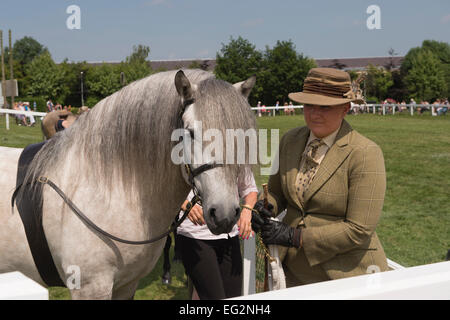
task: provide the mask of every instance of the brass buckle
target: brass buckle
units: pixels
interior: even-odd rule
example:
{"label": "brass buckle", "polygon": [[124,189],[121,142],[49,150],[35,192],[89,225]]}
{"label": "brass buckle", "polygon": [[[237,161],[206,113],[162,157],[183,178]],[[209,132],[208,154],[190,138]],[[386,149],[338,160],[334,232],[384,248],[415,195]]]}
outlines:
{"label": "brass buckle", "polygon": [[39,182],[44,184],[48,183],[48,178],[46,177],[41,176],[36,180]]}

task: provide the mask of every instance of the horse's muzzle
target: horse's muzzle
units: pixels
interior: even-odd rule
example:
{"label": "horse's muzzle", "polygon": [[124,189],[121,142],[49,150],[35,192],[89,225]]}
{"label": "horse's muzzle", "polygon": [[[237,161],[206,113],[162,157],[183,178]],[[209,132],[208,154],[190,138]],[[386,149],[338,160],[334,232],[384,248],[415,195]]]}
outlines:
{"label": "horse's muzzle", "polygon": [[205,215],[205,219],[207,223],[208,227],[213,234],[217,235],[231,232],[231,231],[238,220],[240,216],[240,209],[241,208],[237,207],[231,210],[231,212],[227,212],[218,209],[214,207],[212,207],[207,210],[207,214]]}

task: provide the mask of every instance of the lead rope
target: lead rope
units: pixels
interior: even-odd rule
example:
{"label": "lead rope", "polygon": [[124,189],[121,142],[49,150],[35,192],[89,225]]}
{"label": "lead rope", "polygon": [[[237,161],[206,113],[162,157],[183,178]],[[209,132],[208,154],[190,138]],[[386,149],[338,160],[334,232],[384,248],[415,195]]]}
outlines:
{"label": "lead rope", "polygon": [[[264,243],[262,239],[261,231],[260,231],[256,234],[258,234],[258,241],[260,246],[263,250],[265,257],[269,259],[270,262],[274,262],[277,260],[271,256],[269,251],[267,247]],[[250,210],[253,212],[254,212],[259,215],[259,212],[253,208],[249,207],[251,206],[244,205],[240,205],[242,209],[245,208]]]}

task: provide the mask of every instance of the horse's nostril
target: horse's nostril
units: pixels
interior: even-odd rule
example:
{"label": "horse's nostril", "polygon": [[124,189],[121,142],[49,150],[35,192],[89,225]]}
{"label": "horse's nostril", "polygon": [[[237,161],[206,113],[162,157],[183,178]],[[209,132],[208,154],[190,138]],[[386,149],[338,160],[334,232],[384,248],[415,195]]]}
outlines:
{"label": "horse's nostril", "polygon": [[216,210],[215,208],[211,208],[209,211],[209,213],[211,217],[211,218],[215,218],[215,214]]}
{"label": "horse's nostril", "polygon": [[240,208],[236,208],[235,210],[236,214],[236,217],[238,217],[240,213]]}

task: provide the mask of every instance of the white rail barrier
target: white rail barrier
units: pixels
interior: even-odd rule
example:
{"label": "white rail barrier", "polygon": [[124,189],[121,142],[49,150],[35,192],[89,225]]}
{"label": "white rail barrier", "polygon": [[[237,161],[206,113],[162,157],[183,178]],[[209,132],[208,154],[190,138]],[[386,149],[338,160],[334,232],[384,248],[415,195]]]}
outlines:
{"label": "white rail barrier", "polygon": [[[405,111],[409,109],[411,116],[414,115],[414,109],[420,108],[424,108],[427,110],[431,110],[433,116],[439,115],[436,112],[438,108],[447,108],[445,114],[450,107],[450,105],[438,104],[431,104],[433,105],[427,104],[372,104],[360,105],[352,103],[352,109],[361,108],[359,109],[365,110],[369,113],[371,112],[375,115],[378,109],[382,115],[386,115],[389,111],[393,114],[397,112],[401,112]],[[406,110],[400,110],[404,108]]]}
{"label": "white rail barrier", "polygon": [[290,105],[288,106],[278,106],[252,107],[251,110],[258,111],[258,116],[261,116],[262,112],[264,113],[271,112],[268,110],[272,110],[273,112],[273,116],[277,115],[276,114],[276,111],[283,111],[283,112],[287,109],[303,109],[303,105],[299,105],[293,106],[294,105]]}
{"label": "white rail barrier", "polygon": [[43,112],[26,111],[10,109],[4,109],[0,108],[0,114],[6,114],[6,129],[8,130],[10,129],[9,124],[9,114],[21,114],[29,117],[30,116],[36,116],[45,117],[47,113]]}
{"label": "white rail barrier", "polygon": [[10,273],[0,274],[0,300],[48,300],[48,290],[43,287],[34,281],[28,278],[19,272],[12,272]]}
{"label": "white rail barrier", "polygon": [[395,300],[406,299],[411,300],[422,299],[437,299],[446,300],[450,299],[450,261],[445,262],[400,269],[348,278],[328,281],[313,284],[294,287],[290,288],[234,298],[234,300],[327,300],[329,299],[338,300],[358,299],[356,300],[368,299],[372,300],[383,299]]}
{"label": "white rail barrier", "polygon": [[[379,110],[381,114],[386,115],[389,111],[393,114],[400,112],[406,111],[408,108],[411,115],[414,115],[414,110],[418,108],[424,108],[431,111],[433,116],[438,115],[437,110],[439,108],[447,108],[445,113],[450,109],[450,105],[445,105],[441,104],[437,105],[414,104],[408,104],[404,105],[400,104],[372,104],[360,105],[352,103],[351,109],[358,109],[366,111],[370,113],[376,114],[377,110]],[[270,110],[272,110],[272,115],[275,116],[277,111],[285,111],[285,109],[303,109],[303,105],[299,105],[297,106],[282,106],[252,107],[251,110],[258,111],[258,116],[261,116],[262,113],[269,113],[270,116]],[[406,110],[402,110],[399,108],[406,108]]]}

